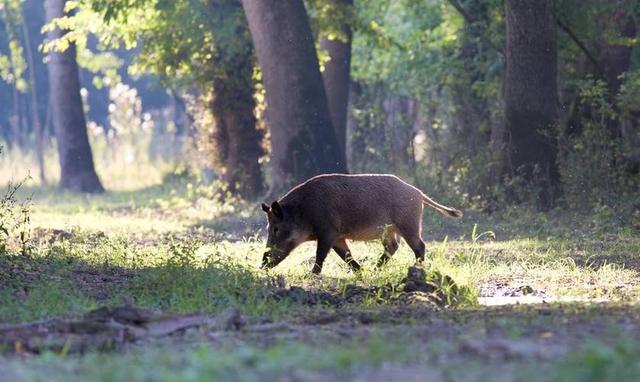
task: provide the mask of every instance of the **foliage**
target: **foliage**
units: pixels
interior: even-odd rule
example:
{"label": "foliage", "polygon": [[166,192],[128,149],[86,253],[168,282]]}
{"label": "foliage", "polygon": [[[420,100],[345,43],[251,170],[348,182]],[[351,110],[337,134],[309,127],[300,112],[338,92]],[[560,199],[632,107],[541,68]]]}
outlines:
{"label": "foliage", "polygon": [[[358,83],[352,104],[353,126],[353,167],[362,172],[383,171],[399,173],[419,184],[428,185],[429,189],[455,190],[458,197],[470,203],[479,196],[486,200],[492,197],[486,188],[490,164],[488,149],[491,126],[499,121],[499,99],[501,60],[502,29],[501,2],[463,2],[475,19],[467,20],[449,4],[436,2],[425,5],[402,1],[377,1],[373,2],[357,2],[352,71],[353,78]],[[396,98],[408,105],[400,118],[392,116],[397,111],[384,106]],[[388,157],[405,156],[409,166],[389,163]]]}
{"label": "foliage", "polygon": [[[561,160],[561,168],[565,198],[572,208],[589,208],[596,205],[614,205],[634,196],[633,192],[637,189],[639,180],[635,177],[629,175],[625,166],[624,142],[611,127],[612,121],[619,121],[622,117],[620,109],[610,102],[611,97],[608,93],[606,82],[589,79],[578,83],[580,107],[587,112],[582,114],[581,131],[576,135],[569,135],[566,139],[565,154]],[[624,100],[633,96],[626,92],[626,86],[619,96],[621,107],[625,107]]]}
{"label": "foliage", "polygon": [[53,51],[65,51],[71,43],[75,44],[77,53],[77,61],[80,67],[86,69],[90,72],[96,74],[93,79],[94,85],[97,89],[117,83],[121,80],[118,70],[123,62],[113,51],[109,51],[107,43],[104,39],[99,39],[96,52],[89,49],[90,37],[108,35],[108,29],[102,22],[98,15],[78,8],[78,1],[68,1],[65,5],[65,10],[69,15],[58,18],[43,26],[42,33],[46,33],[58,28],[67,31],[62,37],[58,39],[44,42],[40,48],[45,53]]}
{"label": "foliage", "polygon": [[237,56],[252,47],[235,43],[238,19],[245,16],[234,1],[226,0],[207,2],[192,0],[170,1],[154,0],[120,1],[83,0],[67,3],[67,8],[76,10],[74,15],[58,19],[44,29],[59,26],[72,31],[61,39],[50,43],[47,49],[64,49],[71,41],[86,46],[87,39],[94,35],[99,41],[98,49],[102,51],[122,49],[137,49],[134,63],[128,70],[133,74],[153,73],[172,89],[186,90],[194,86],[204,89],[211,84],[212,77],[225,75],[224,71],[233,67],[234,62],[224,61]]}
{"label": "foliage", "polygon": [[624,73],[622,77],[622,82],[619,93],[616,98],[616,103],[622,114],[619,118],[629,118],[634,113],[640,112],[640,69],[635,70]]}
{"label": "foliage", "polygon": [[[154,123],[150,114],[142,112],[142,102],[135,89],[123,84],[119,83],[109,89],[109,129],[106,134],[107,142],[107,149],[114,158],[118,155],[124,156],[125,163],[132,164],[140,162],[145,160],[149,160],[149,153],[152,136],[154,129]],[[169,138],[167,134],[165,139]]]}
{"label": "foliage", "polygon": [[[50,46],[60,49],[73,40],[84,44],[91,34],[99,40],[99,50],[116,50],[122,48],[135,51],[134,62],[128,69],[132,75],[151,74],[160,80],[178,102],[185,104],[184,111],[189,114],[190,135],[200,155],[198,159],[206,170],[216,169],[219,174],[228,175],[231,189],[241,194],[252,187],[235,186],[244,179],[242,164],[248,161],[253,164],[253,157],[235,164],[227,164],[229,147],[233,140],[255,140],[255,144],[246,144],[242,146],[259,150],[263,132],[259,123],[254,128],[249,121],[236,121],[237,127],[226,127],[221,115],[226,110],[237,113],[251,113],[255,103],[251,97],[255,90],[252,74],[254,64],[253,49],[249,32],[240,3],[232,0],[201,1],[197,0],[183,0],[175,2],[153,0],[139,1],[97,1],[87,0],[70,3],[70,7],[77,10],[75,15],[54,21],[50,27],[57,25],[68,28],[72,31]],[[241,159],[250,154],[257,158],[262,154],[238,153]],[[114,80],[105,82],[113,86]],[[230,138],[229,134],[240,134]]]}
{"label": "foliage", "polygon": [[[17,183],[9,183],[4,194],[0,195],[0,256],[9,254],[17,250],[21,254],[25,255],[29,252],[30,209],[31,205],[29,199],[22,202],[18,201],[16,194],[25,181],[24,181]],[[0,156],[2,153],[2,146],[0,146]]]}
{"label": "foliage", "polygon": [[[0,79],[13,86],[20,92],[25,92],[28,86],[24,76],[27,66],[21,42],[18,36],[18,28],[24,21],[22,18],[22,4],[23,0],[3,0],[0,4],[0,20],[4,25],[7,46],[4,50],[0,45]],[[2,51],[8,52],[4,55]]]}
{"label": "foliage", "polygon": [[[110,130],[91,124],[90,133],[101,177],[116,191],[104,196],[77,196],[14,183],[0,199],[0,321],[6,323],[82,314],[92,307],[130,302],[149,308],[183,312],[203,311],[216,318],[228,308],[240,310],[252,327],[229,333],[206,328],[184,332],[163,342],[137,343],[122,354],[91,353],[75,357],[47,354],[26,358],[0,357],[0,368],[8,379],[107,379],[158,380],[211,378],[249,380],[275,379],[314,380],[385,378],[461,380],[527,379],[532,380],[637,380],[640,375],[636,354],[639,283],[639,180],[629,167],[636,143],[625,133],[637,129],[640,82],[638,49],[615,91],[596,71],[574,39],[559,30],[558,41],[562,101],[572,119],[557,128],[564,195],[561,205],[543,214],[526,205],[506,205],[504,189],[516,190],[523,201],[532,190],[528,179],[513,178],[490,182],[493,167],[491,136],[501,120],[500,91],[504,34],[501,1],[460,0],[455,2],[357,1],[353,12],[324,0],[306,1],[316,35],[342,39],[341,22],[348,21],[354,28],[352,131],[353,171],[396,172],[444,202],[465,205],[465,219],[449,222],[426,211],[427,265],[425,279],[444,309],[434,311],[433,304],[401,306],[393,297],[402,293],[393,289],[416,261],[412,252],[404,243],[386,267],[374,269],[381,247],[379,243],[349,243],[364,271],[354,275],[336,255],[329,255],[321,278],[309,275],[316,247],[304,244],[273,271],[257,269],[265,245],[260,234],[266,222],[258,207],[220,196],[218,181],[206,186],[186,161],[169,149],[183,146],[172,133],[176,127],[142,113],[140,94],[119,82],[117,49],[138,50],[132,72],[157,74],[175,94],[191,93],[198,129],[214,134],[209,106],[216,94],[215,79],[236,80],[234,58],[252,56],[247,34],[238,37],[235,27],[243,15],[231,1],[163,0],[81,0],[68,3],[77,13],[53,23],[73,31],[46,49],[77,41],[82,64],[100,74],[98,83],[110,88]],[[636,39],[619,37],[610,17],[613,9],[638,15],[637,1],[556,0],[556,15],[592,53],[601,53],[603,45],[634,46]],[[273,299],[274,288],[295,288],[310,293],[338,295],[349,290],[374,290],[370,296],[358,301],[310,306],[293,299]],[[10,52],[0,58],[0,72],[5,80],[19,71],[19,44]],[[30,159],[16,150],[0,169],[1,182]],[[547,302],[541,305],[489,308],[485,304],[528,300]],[[20,203],[21,195],[33,193],[39,204]],[[91,34],[99,39],[98,52],[89,53]],[[264,102],[264,90],[258,87],[257,98]],[[461,5],[468,15],[455,10],[454,3]],[[250,82],[260,82],[258,70]]]}
{"label": "foliage", "polygon": [[[398,1],[357,2],[356,8],[352,74],[358,86],[354,87],[352,106],[353,168],[361,172],[382,171],[400,173],[417,183],[454,195],[471,207],[492,210],[501,207],[511,194],[525,203],[535,192],[531,188],[531,180],[518,177],[496,178],[502,153],[493,141],[502,123],[500,90],[504,41],[503,2],[482,2],[469,0],[426,4]],[[635,46],[637,39],[620,37],[620,26],[614,21],[627,14],[634,15],[639,11],[632,2],[606,3],[594,1],[576,3],[569,0],[556,3],[556,16],[565,29],[559,28],[558,40],[561,94],[568,96],[563,101],[569,104],[575,96],[585,109],[589,109],[585,86],[589,81],[589,61],[579,43],[584,43],[587,53],[599,55],[606,46]],[[597,113],[581,114],[584,135],[581,142],[568,143],[571,153],[564,156],[565,175],[578,170],[572,182],[565,187],[569,194],[586,185],[584,177],[597,180],[596,172],[606,173],[610,167],[614,174],[604,176],[594,198],[609,202],[635,182],[621,179],[629,174],[624,164],[637,160],[636,139],[624,143],[619,137],[603,139],[612,131],[610,121],[602,122]],[[623,77],[619,94],[604,95],[600,98],[612,107],[617,123],[625,124],[630,132],[638,119],[632,113],[640,86],[634,73],[633,61],[630,69]],[[393,110],[384,109],[386,103],[403,96],[408,97],[406,103],[416,105],[418,112],[404,113],[405,119],[402,123],[395,122]],[[408,168],[388,159],[400,155],[408,156],[414,164]],[[559,140],[564,136],[566,126],[559,126]],[[600,142],[582,147],[595,139]],[[568,106],[565,114],[570,114],[573,110]],[[404,144],[397,145],[394,140],[400,139]]]}

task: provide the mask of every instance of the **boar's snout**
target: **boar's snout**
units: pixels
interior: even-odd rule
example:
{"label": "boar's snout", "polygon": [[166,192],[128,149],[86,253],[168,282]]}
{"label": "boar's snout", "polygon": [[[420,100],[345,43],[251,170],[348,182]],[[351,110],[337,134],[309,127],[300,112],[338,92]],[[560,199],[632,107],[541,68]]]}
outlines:
{"label": "boar's snout", "polygon": [[269,262],[270,256],[270,252],[268,251],[264,253],[262,258],[261,269],[266,269],[274,267],[269,265],[270,261]]}
{"label": "boar's snout", "polygon": [[287,252],[270,248],[263,254],[261,269],[270,269],[274,267],[284,260],[288,254]]}

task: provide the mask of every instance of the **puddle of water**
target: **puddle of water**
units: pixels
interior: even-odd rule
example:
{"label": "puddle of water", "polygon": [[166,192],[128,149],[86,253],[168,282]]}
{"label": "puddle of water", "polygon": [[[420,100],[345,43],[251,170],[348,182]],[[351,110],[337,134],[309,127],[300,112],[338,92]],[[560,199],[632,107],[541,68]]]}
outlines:
{"label": "puddle of water", "polygon": [[509,305],[518,304],[539,304],[551,302],[555,299],[548,296],[543,297],[537,296],[492,296],[490,297],[479,297],[478,301],[480,305],[491,306]]}
{"label": "puddle of water", "polygon": [[603,298],[593,299],[577,297],[565,297],[543,296],[528,295],[524,296],[500,296],[478,297],[479,305],[492,306],[524,304],[539,304],[559,302],[570,303],[580,302],[583,303],[597,303],[608,302],[610,299]]}

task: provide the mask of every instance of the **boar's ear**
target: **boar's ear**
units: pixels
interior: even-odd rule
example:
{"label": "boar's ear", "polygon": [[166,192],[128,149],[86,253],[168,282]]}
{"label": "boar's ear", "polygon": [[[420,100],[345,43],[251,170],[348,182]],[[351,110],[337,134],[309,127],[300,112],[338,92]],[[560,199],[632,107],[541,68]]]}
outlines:
{"label": "boar's ear", "polygon": [[270,211],[270,207],[264,203],[262,203],[261,206],[263,211],[267,213]]}
{"label": "boar's ear", "polygon": [[282,219],[283,217],[283,213],[282,209],[280,205],[277,201],[274,201],[271,206],[271,210],[275,217]]}

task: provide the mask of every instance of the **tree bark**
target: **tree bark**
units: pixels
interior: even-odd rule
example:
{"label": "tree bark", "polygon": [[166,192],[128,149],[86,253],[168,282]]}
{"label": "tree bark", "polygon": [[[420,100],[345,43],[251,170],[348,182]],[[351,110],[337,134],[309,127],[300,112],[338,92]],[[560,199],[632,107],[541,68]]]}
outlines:
{"label": "tree bark", "polygon": [[271,160],[273,175],[270,194],[274,195],[294,184],[321,173],[346,172],[344,152],[340,151],[332,124],[309,21],[302,0],[242,0],[243,5],[262,72],[266,92],[267,106],[266,114],[271,136]]}
{"label": "tree bark", "polygon": [[[76,60],[76,49],[73,43],[63,52],[50,52],[48,66],[52,112],[52,119],[57,142],[61,170],[60,187],[74,192],[101,193],[104,189],[95,171],[93,160],[86,127],[86,122],[80,92],[79,70]],[[45,6],[47,23],[64,15],[65,0],[47,0]],[[48,39],[52,40],[62,37],[66,32],[59,29],[48,32]]]}
{"label": "tree bark", "polygon": [[29,88],[33,129],[35,137],[36,149],[36,154],[39,167],[39,177],[41,184],[46,185],[46,179],[44,163],[44,149],[43,130],[39,115],[37,98],[38,98],[36,77],[35,76],[35,63],[31,46],[31,41],[29,31],[23,14],[22,17],[22,30],[25,43],[26,56],[28,65],[27,66],[29,77],[30,88]]}
{"label": "tree bark", "polygon": [[[329,54],[330,60],[325,66],[322,76],[326,92],[331,120],[333,125],[340,150],[347,159],[346,150],[346,127],[349,96],[352,32],[349,25],[345,23],[342,27],[342,31],[346,37],[346,41],[341,41],[337,39],[330,39],[325,36],[321,39],[320,46],[322,50],[326,50]],[[353,7],[353,0],[330,0],[334,5],[346,7]]]}
{"label": "tree bark", "polygon": [[416,101],[407,96],[388,94],[382,102],[382,108],[386,116],[386,120],[384,125],[385,131],[386,144],[388,147],[389,158],[394,172],[403,175],[412,174],[415,163],[412,141],[415,135],[413,128],[417,113]]}
{"label": "tree bark", "polygon": [[229,187],[229,191],[246,199],[256,198],[263,190],[262,176],[259,161],[264,152],[261,146],[262,135],[256,128],[256,119],[254,115],[255,102],[253,96],[251,82],[251,66],[248,72],[243,74],[248,76],[247,87],[235,87],[220,79],[214,82],[214,99],[212,103],[212,111],[216,124],[216,133],[217,145],[220,149],[220,161],[223,166],[222,177]]}
{"label": "tree bark", "polygon": [[552,12],[553,0],[506,0],[505,7],[507,36],[506,47],[506,65],[504,106],[505,112],[505,128],[508,139],[508,159],[512,174],[523,176],[529,182],[536,181],[541,188],[537,196],[539,205],[544,208],[550,207],[553,200],[555,187],[559,179],[559,172],[556,159],[557,151],[557,141],[554,126],[557,122],[558,89],[557,84],[557,59],[555,23]]}
{"label": "tree bark", "polygon": [[210,0],[211,13],[224,17],[224,23],[218,23],[220,28],[233,28],[236,49],[224,49],[226,42],[215,40],[228,37],[223,33],[214,35],[214,45],[218,48],[213,60],[213,99],[211,103],[211,109],[215,124],[214,135],[216,151],[216,161],[221,169],[222,179],[227,183],[230,192],[246,199],[254,199],[263,192],[263,179],[259,160],[265,154],[262,145],[263,131],[258,129],[257,122],[254,112],[255,108],[253,72],[255,62],[251,45],[251,37],[241,3],[235,0]]}
{"label": "tree bark", "polygon": [[20,128],[21,124],[20,103],[20,94],[17,88],[13,85],[12,94],[12,113],[9,118],[9,122],[11,129],[12,139],[14,146],[19,148],[23,148],[23,145],[21,141]]}

